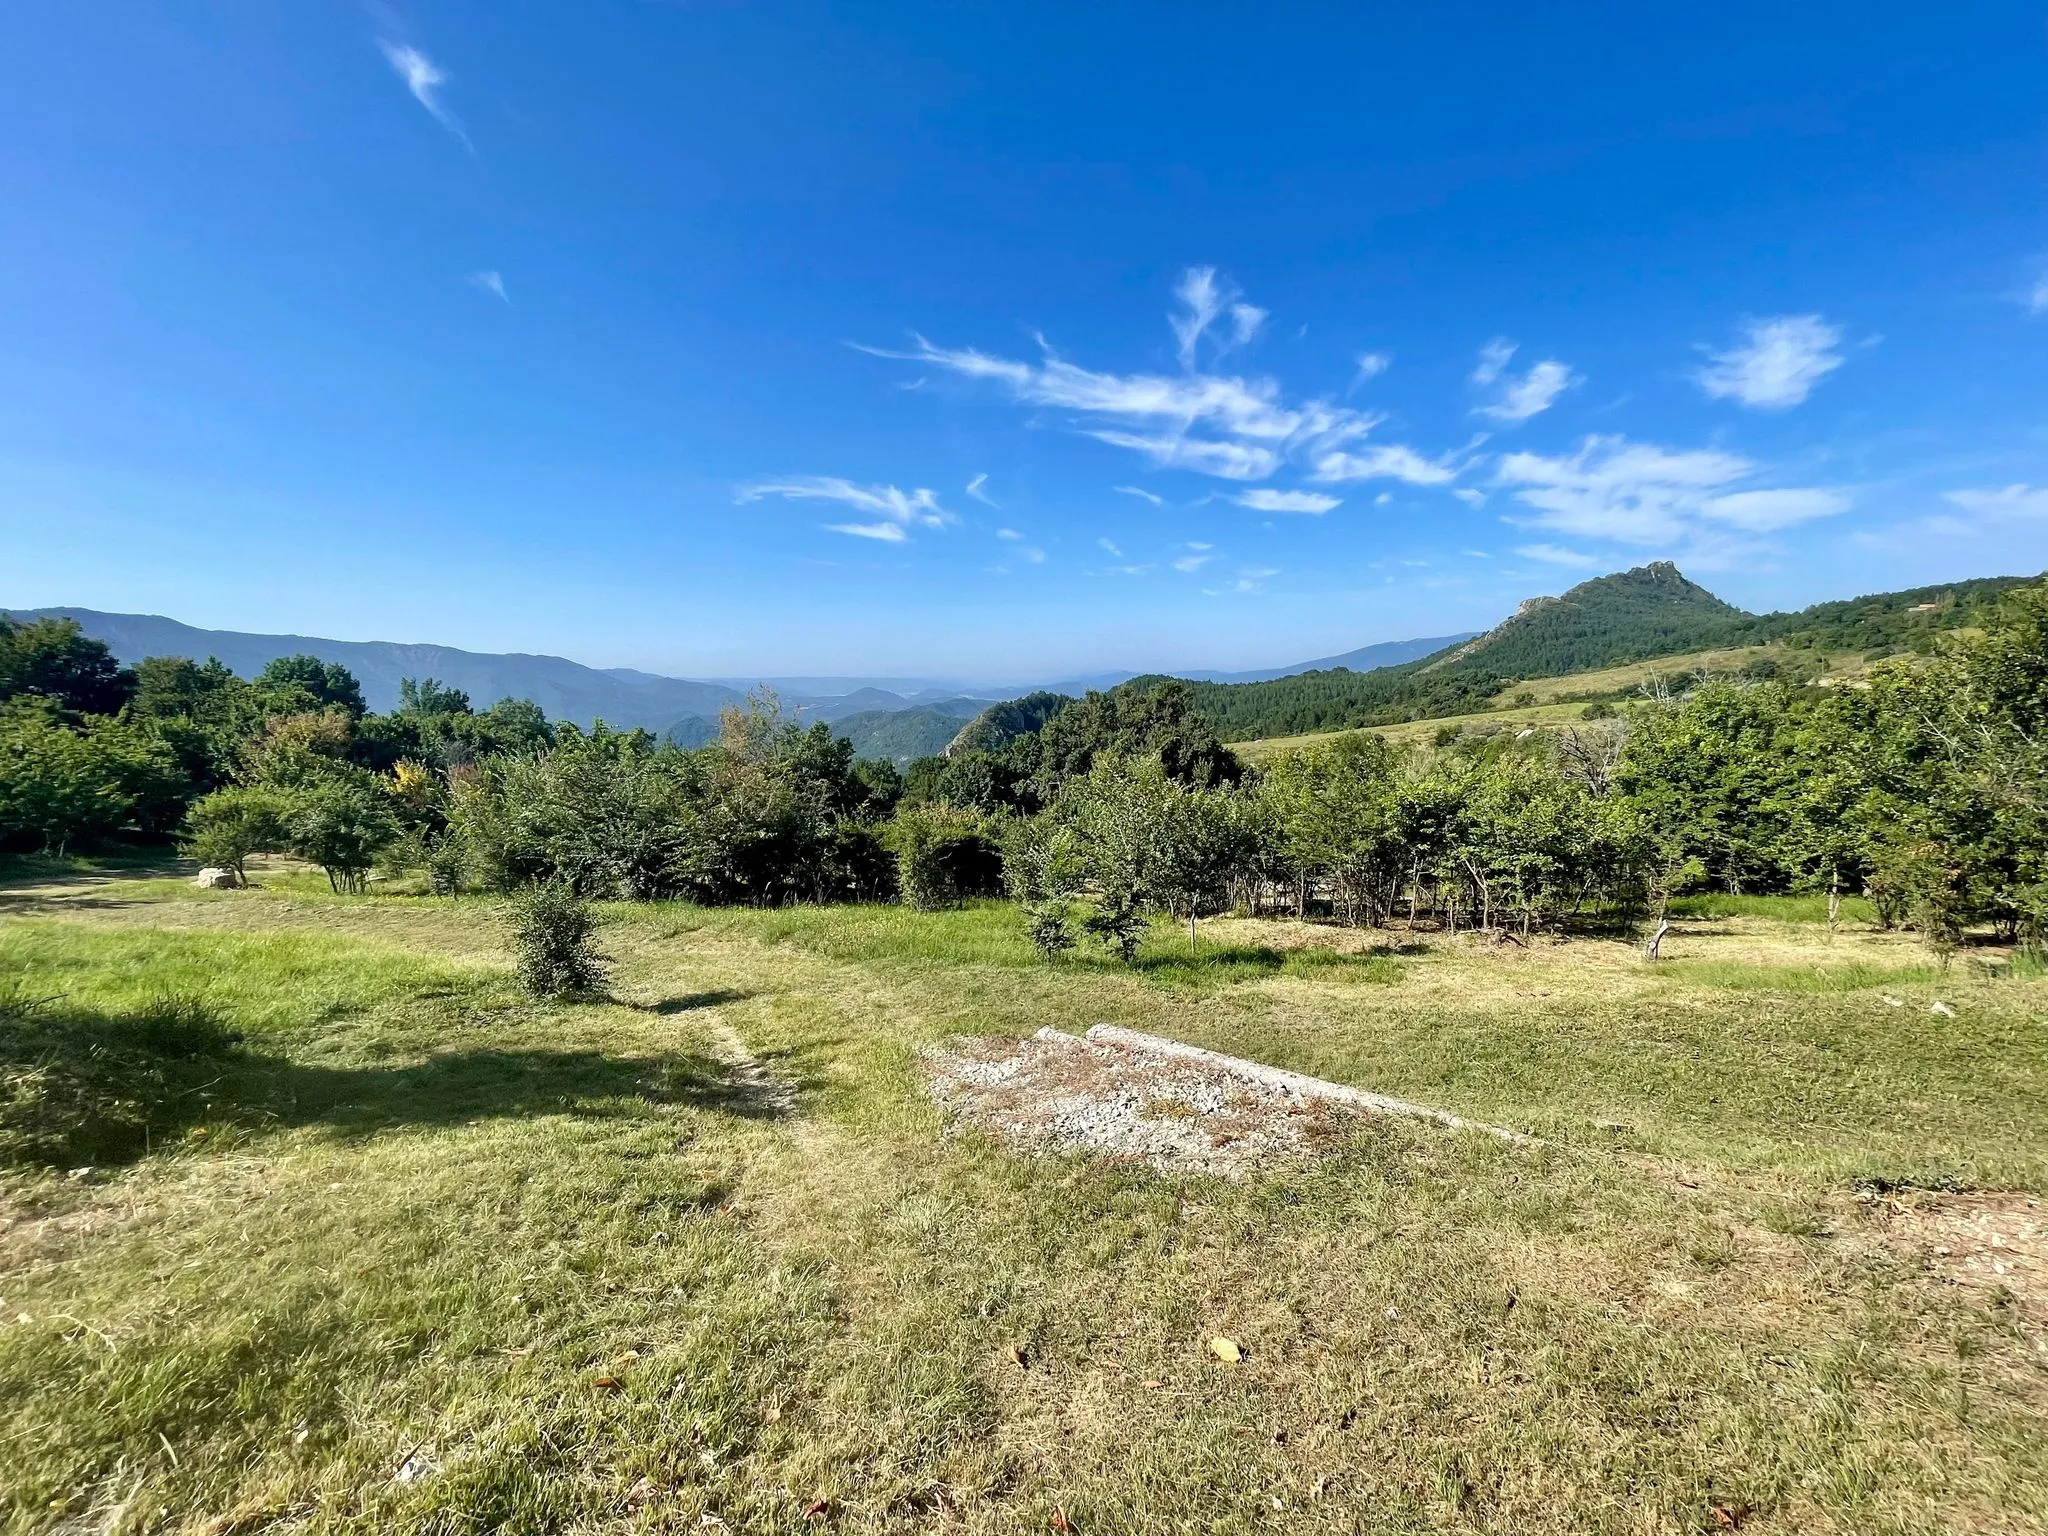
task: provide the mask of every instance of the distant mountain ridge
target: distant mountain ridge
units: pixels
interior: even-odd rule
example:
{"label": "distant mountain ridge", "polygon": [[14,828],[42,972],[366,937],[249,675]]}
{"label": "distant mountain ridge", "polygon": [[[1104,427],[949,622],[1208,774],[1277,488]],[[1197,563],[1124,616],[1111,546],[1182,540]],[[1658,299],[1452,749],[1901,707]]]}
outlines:
{"label": "distant mountain ridge", "polygon": [[[725,706],[741,702],[756,683],[734,678],[699,680],[675,678],[628,668],[597,668],[549,655],[476,653],[449,646],[203,629],[162,616],[112,613],[78,606],[4,610],[21,619],[67,618],[110,647],[124,664],[155,654],[217,659],[242,676],[253,676],[278,657],[304,653],[344,665],[359,678],[369,707],[382,713],[397,706],[401,679],[431,677],[467,693],[479,709],[506,697],[530,699],[552,717],[588,727],[600,718],[616,729],[645,728],[687,746],[715,738],[717,716]],[[957,722],[933,751],[991,703],[1031,691],[1025,688],[967,688],[918,678],[791,676],[758,680],[779,692],[785,709],[798,721],[843,724],[853,718],[922,710],[920,722],[888,728],[864,718],[857,734],[878,744],[877,756],[900,756],[900,743],[937,736],[936,714]],[[1258,672],[1191,672],[1190,677],[1246,681],[1336,665],[1381,667],[1438,650],[1457,637],[1380,643],[1335,658]],[[1137,674],[1119,672],[1053,686],[1071,692],[1114,685]]]}
{"label": "distant mountain ridge", "polygon": [[506,697],[530,699],[552,717],[587,727],[600,717],[616,727],[661,729],[686,716],[716,717],[722,708],[743,698],[741,691],[723,685],[633,673],[607,672],[549,655],[475,653],[439,645],[368,641],[354,642],[295,635],[268,635],[201,629],[159,616],[113,614],[79,608],[15,610],[16,618],[73,618],[87,634],[105,642],[125,665],[151,655],[178,655],[201,661],[212,655],[241,676],[253,676],[279,656],[304,653],[346,666],[360,682],[370,708],[383,713],[398,705],[400,679],[432,677],[466,692],[479,709]]}

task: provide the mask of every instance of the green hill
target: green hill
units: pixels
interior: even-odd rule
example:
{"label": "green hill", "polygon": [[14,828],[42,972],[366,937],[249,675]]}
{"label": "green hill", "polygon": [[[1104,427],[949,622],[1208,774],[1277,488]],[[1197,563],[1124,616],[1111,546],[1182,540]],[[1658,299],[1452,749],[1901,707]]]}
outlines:
{"label": "green hill", "polygon": [[[1770,643],[1823,651],[1877,653],[1925,648],[1939,632],[1971,624],[2001,592],[2035,578],[1995,577],[1824,603],[1796,612],[1754,616],[1719,599],[1665,561],[1583,582],[1560,596],[1531,599],[1512,617],[1481,636],[1412,663],[1363,673],[1332,669],[1243,684],[1189,682],[1192,699],[1228,742],[1447,718],[1484,710],[1511,684],[1723,648]],[[1144,689],[1162,680],[1151,676],[1123,686]]]}
{"label": "green hill", "polygon": [[1068,695],[1047,691],[1038,691],[991,705],[958,730],[947,747],[947,752],[999,751],[1021,736],[1036,732],[1050,719],[1075,701]]}
{"label": "green hill", "polygon": [[1797,612],[1769,614],[1755,621],[1754,638],[1779,640],[1806,649],[1870,652],[1922,649],[1944,630],[1975,625],[2003,593],[2039,578],[2026,577],[1992,577],[1822,603]]}
{"label": "green hill", "polygon": [[1656,563],[1580,583],[1560,596],[1529,599],[1511,618],[1479,637],[1419,663],[1418,671],[1485,671],[1512,680],[1557,676],[1737,642],[1757,620],[1688,579],[1671,562]]}
{"label": "green hill", "polygon": [[833,733],[852,742],[858,758],[891,760],[901,766],[918,759],[943,752],[963,727],[959,717],[928,706],[907,709],[866,711],[842,718],[832,724]]}

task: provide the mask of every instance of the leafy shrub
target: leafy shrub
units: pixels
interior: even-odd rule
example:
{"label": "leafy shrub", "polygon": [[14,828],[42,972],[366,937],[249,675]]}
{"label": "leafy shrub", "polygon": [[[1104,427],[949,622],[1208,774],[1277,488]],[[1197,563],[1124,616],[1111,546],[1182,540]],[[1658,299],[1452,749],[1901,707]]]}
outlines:
{"label": "leafy shrub", "polygon": [[1115,953],[1125,965],[1135,964],[1138,950],[1149,928],[1148,921],[1134,896],[1127,892],[1112,892],[1105,895],[1096,908],[1083,922],[1083,928]]}
{"label": "leafy shrub", "polygon": [[429,893],[439,896],[459,895],[466,885],[469,871],[469,854],[462,837],[452,831],[438,831],[426,825],[409,829],[380,853],[379,863],[388,874],[397,875],[419,870],[424,872]]}
{"label": "leafy shrub", "polygon": [[1054,900],[1028,904],[1024,909],[1026,933],[1041,959],[1050,962],[1076,947],[1077,942],[1071,927],[1071,909],[1065,901]]}
{"label": "leafy shrub", "polygon": [[397,839],[399,828],[384,795],[372,785],[349,778],[319,783],[299,794],[288,824],[291,851],[322,866],[336,892],[360,894],[379,854]]}
{"label": "leafy shrub", "polygon": [[888,840],[897,860],[897,884],[903,900],[918,910],[929,911],[956,904],[965,897],[998,893],[1002,887],[1002,856],[994,839],[988,835],[984,819],[974,813],[943,805],[920,805],[901,808],[888,828]]}
{"label": "leafy shrub", "polygon": [[185,847],[189,855],[207,866],[230,868],[246,883],[245,861],[251,854],[282,850],[289,842],[288,824],[293,808],[288,796],[266,785],[226,787],[196,802],[188,814]]}
{"label": "leafy shrub", "polygon": [[608,978],[609,962],[592,941],[597,920],[590,907],[564,882],[535,885],[514,898],[511,909],[511,925],[521,985],[530,996],[544,999],[602,990]]}

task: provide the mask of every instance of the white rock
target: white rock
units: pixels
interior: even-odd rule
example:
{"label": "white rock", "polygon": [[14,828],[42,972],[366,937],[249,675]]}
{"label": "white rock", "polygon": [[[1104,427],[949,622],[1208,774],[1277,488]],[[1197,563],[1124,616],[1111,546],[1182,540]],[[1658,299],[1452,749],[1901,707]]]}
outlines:
{"label": "white rock", "polygon": [[203,889],[225,889],[238,888],[243,883],[232,869],[217,867],[206,867],[199,871],[192,883],[197,887]]}

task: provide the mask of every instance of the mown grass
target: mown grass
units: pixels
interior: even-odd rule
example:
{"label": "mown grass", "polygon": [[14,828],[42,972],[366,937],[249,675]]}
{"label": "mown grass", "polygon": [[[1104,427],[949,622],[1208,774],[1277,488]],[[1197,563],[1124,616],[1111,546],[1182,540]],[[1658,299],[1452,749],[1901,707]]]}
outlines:
{"label": "mown grass", "polygon": [[[759,914],[618,908],[603,938],[619,962],[613,1002],[538,1007],[515,996],[488,905],[270,889],[218,898],[130,889],[57,894],[0,923],[0,960],[84,1024],[132,1022],[177,996],[243,1037],[203,1113],[128,1160],[83,1177],[17,1162],[0,1255],[0,1520],[8,1531],[480,1531],[811,1530],[1138,1531],[1601,1531],[2041,1529],[2048,1521],[2048,1401],[2027,1316],[1987,1295],[1938,1286],[1862,1226],[1850,1185],[1868,1172],[2048,1187],[2042,986],[1952,979],[1877,991],[1734,986],[1714,965],[1802,972],[1857,944],[1873,969],[1906,969],[1911,950],[1743,918],[1675,933],[1666,966],[1594,940],[1504,952],[1242,922],[1152,936],[1153,971],[1032,962],[1000,905],[924,917],[879,908]],[[1407,1125],[1366,1125],[1325,1159],[1230,1185],[1078,1160],[1031,1160],[944,1128],[919,1091],[914,1051],[955,1031],[1082,1027],[1121,1021],[1556,1132],[1534,1151]],[[722,1064],[736,1039],[801,1093],[788,1114]],[[1206,1350],[1215,1334],[1245,1347],[1237,1367]]]}

